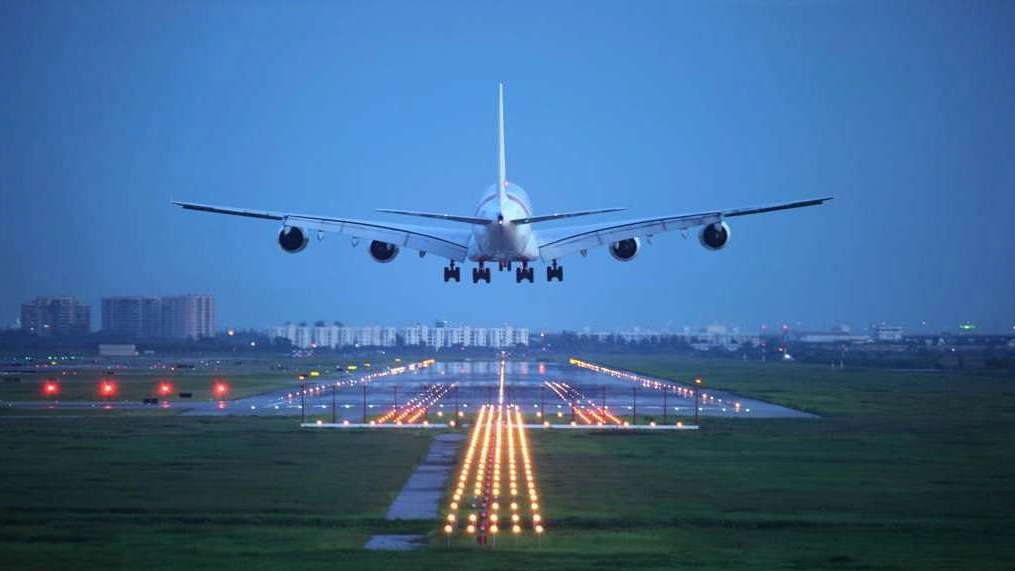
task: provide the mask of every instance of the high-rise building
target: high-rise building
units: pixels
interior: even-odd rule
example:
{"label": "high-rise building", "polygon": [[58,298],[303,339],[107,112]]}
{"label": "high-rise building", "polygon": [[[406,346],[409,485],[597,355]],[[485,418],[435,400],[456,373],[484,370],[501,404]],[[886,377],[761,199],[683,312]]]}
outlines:
{"label": "high-rise building", "polygon": [[210,295],[191,295],[162,297],[162,318],[163,336],[170,338],[186,338],[197,339],[215,336],[215,323],[214,300]]}
{"label": "high-rise building", "polygon": [[21,329],[42,336],[75,334],[79,335],[89,333],[91,325],[91,307],[70,296],[38,297],[34,300],[21,305]]}
{"label": "high-rise building", "polygon": [[102,299],[102,331],[113,333],[132,339],[150,339],[163,337],[163,323],[162,298],[132,296],[128,297],[111,297]]}

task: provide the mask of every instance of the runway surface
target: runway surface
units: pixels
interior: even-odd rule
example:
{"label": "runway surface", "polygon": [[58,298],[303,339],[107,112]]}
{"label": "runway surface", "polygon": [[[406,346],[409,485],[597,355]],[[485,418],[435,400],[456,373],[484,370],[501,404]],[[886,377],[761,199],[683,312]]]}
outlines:
{"label": "runway surface", "polygon": [[[394,412],[386,420],[392,423],[403,410],[408,411],[400,420],[409,424],[412,406],[426,411],[432,420],[454,418],[456,412],[474,414],[482,405],[498,402],[499,361],[437,362],[429,366],[334,380],[320,378],[302,386],[295,384],[248,398],[218,401],[164,401],[154,406],[169,409],[184,409],[184,415],[268,415],[291,416],[331,416],[333,409],[336,422],[356,423],[379,419]],[[542,412],[541,417],[556,422],[573,421],[610,424],[632,420],[636,416],[641,423],[648,417],[663,423],[668,419],[693,416],[697,398],[699,415],[707,417],[770,418],[813,418],[812,414],[753,399],[694,385],[693,378],[681,383],[600,368],[593,364],[507,362],[505,366],[505,401],[518,404],[526,415]],[[139,402],[39,401],[3,402],[5,407],[25,410],[42,409],[78,410],[89,409],[136,410],[156,408]]]}

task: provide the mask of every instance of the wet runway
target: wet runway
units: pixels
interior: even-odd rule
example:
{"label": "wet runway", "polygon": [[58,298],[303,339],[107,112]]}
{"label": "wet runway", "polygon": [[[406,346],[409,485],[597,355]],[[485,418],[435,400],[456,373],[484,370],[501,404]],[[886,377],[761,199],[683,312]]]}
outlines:
{"label": "wet runway", "polygon": [[[686,418],[694,415],[696,396],[700,415],[748,418],[813,417],[811,414],[725,392],[694,386],[692,378],[685,384],[617,371],[587,368],[587,364],[507,362],[505,366],[505,401],[519,405],[523,413],[558,422],[573,420],[583,422],[579,413],[593,415],[598,411],[604,423],[631,421],[636,416],[641,423],[650,418],[662,422],[678,416]],[[307,416],[330,417],[334,409],[335,421],[355,423],[378,419],[396,409],[405,408],[410,399],[426,397],[425,406],[431,419],[455,417],[455,413],[476,413],[483,404],[497,403],[500,364],[497,360],[471,362],[437,362],[428,367],[404,368],[396,374],[377,373],[340,380],[316,379],[301,388],[295,384],[259,395],[235,400],[190,402],[168,401],[155,406],[172,409],[184,408],[186,415],[271,415],[300,416],[302,408]],[[110,408],[115,410],[152,409],[151,405],[120,402],[33,402],[4,403],[16,409],[68,409]]]}

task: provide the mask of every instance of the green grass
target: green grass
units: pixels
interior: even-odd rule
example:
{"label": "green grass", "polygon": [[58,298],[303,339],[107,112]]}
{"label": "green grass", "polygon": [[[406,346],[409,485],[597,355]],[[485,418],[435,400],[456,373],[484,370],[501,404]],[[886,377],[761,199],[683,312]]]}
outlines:
{"label": "green grass", "polygon": [[854,368],[838,370],[825,366],[775,362],[768,363],[674,357],[609,356],[601,359],[590,357],[586,360],[650,375],[690,383],[696,378],[702,378],[705,389],[728,389],[744,395],[823,415],[896,417],[953,416],[952,409],[961,406],[963,410],[1015,419],[1015,377],[1001,373],[915,372]]}
{"label": "green grass", "polygon": [[[531,440],[547,531],[541,546],[530,536],[502,539],[494,551],[457,537],[448,551],[436,522],[389,523],[381,517],[435,433],[431,431],[295,431],[293,419],[124,417],[40,420],[0,419],[0,523],[0,568],[191,568],[518,569],[523,568],[606,569],[1004,569],[1015,557],[1015,380],[1001,376],[826,369],[822,367],[649,357],[625,358],[608,363],[678,380],[702,375],[708,388],[725,388],[821,414],[820,420],[704,419],[698,432],[531,431]],[[375,533],[428,533],[430,548],[415,553],[373,553],[361,547]]]}
{"label": "green grass", "polygon": [[[200,565],[263,554],[287,560],[298,552],[361,546],[372,533],[407,528],[383,521],[383,514],[428,447],[431,435],[414,432],[324,432],[296,430],[294,419],[116,417],[95,419],[0,420],[0,447],[5,459],[0,471],[0,569],[44,564],[53,568],[92,568],[112,566],[169,566],[191,558]],[[410,531],[427,529],[416,524]]]}

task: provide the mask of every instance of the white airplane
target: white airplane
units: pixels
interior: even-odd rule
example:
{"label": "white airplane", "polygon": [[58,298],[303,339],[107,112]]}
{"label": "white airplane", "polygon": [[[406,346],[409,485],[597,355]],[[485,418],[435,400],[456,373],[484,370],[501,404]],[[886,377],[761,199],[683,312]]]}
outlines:
{"label": "white airplane", "polygon": [[496,262],[499,271],[510,270],[515,262],[515,283],[533,282],[535,270],[530,264],[539,261],[546,263],[546,281],[563,281],[563,266],[557,262],[563,257],[577,252],[585,256],[590,248],[606,246],[614,259],[625,262],[632,260],[642,248],[640,238],[677,230],[686,238],[688,229],[701,226],[699,241],[708,250],[719,250],[727,244],[731,233],[726,218],[818,205],[832,199],[827,197],[757,207],[715,211],[537,230],[534,226],[554,220],[619,211],[624,208],[610,208],[535,216],[527,193],[519,186],[506,179],[503,88],[500,84],[498,102],[498,182],[486,190],[472,216],[384,209],[379,212],[456,222],[457,227],[426,227],[291,213],[252,210],[183,202],[172,202],[185,209],[280,221],[283,225],[278,236],[279,245],[286,253],[299,253],[307,247],[311,230],[316,232],[320,241],[328,231],[351,236],[354,247],[361,240],[371,240],[368,253],[379,263],[393,262],[402,248],[416,250],[421,258],[429,252],[449,260],[443,272],[444,281],[461,281],[461,267],[455,264],[469,260],[477,264],[472,270],[472,282],[491,282],[491,268],[486,264]]}

